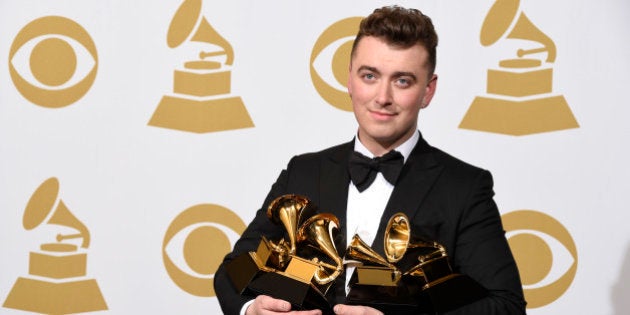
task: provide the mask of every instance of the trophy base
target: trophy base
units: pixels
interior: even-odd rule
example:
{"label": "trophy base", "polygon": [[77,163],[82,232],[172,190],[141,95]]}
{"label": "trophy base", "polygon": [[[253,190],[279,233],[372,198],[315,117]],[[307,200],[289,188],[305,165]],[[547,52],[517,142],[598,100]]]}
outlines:
{"label": "trophy base", "polygon": [[379,310],[386,314],[416,314],[425,312],[432,313],[432,308],[428,296],[421,294],[421,288],[416,284],[399,284],[394,286],[366,285],[357,283],[351,285],[351,288],[346,298],[346,304],[353,305],[362,305],[371,307]]}
{"label": "trophy base", "polygon": [[240,97],[232,97],[208,99],[194,99],[176,96],[167,96],[162,98],[148,125],[172,129],[199,133],[203,133],[255,127]]}
{"label": "trophy base", "polygon": [[79,313],[103,310],[107,310],[107,306],[95,279],[56,283],[27,278],[19,277],[15,283],[3,305],[3,307],[45,314],[64,314]]}
{"label": "trophy base", "polygon": [[238,256],[227,264],[225,266],[228,277],[239,294],[243,294],[246,293],[247,286],[253,279],[266,272],[261,269],[260,263],[256,259],[255,253],[246,253]]}
{"label": "trophy base", "polygon": [[225,266],[228,277],[239,294],[256,296],[262,294],[287,301],[291,303],[293,309],[303,310],[312,309],[318,309],[322,310],[323,314],[334,314],[330,305],[322,293],[308,281],[297,277],[293,277],[286,273],[280,273],[271,269],[265,270],[266,267],[257,260],[258,256],[254,253],[246,253],[238,256]]}
{"label": "trophy base", "polygon": [[476,97],[461,122],[458,128],[518,136],[576,128],[579,126],[572,112],[563,96],[554,96],[522,101],[498,99],[486,97]]}
{"label": "trophy base", "polygon": [[363,305],[372,307],[381,311],[386,314],[401,314],[438,313],[450,311],[483,298],[487,295],[487,290],[468,276],[459,274],[453,274],[423,286],[413,279],[404,277],[397,286],[383,286],[352,284],[351,289],[346,299],[346,303],[352,305]]}
{"label": "trophy base", "polygon": [[274,272],[270,272],[262,274],[250,282],[248,287],[256,295],[263,294],[287,301],[292,304],[292,309],[301,310],[306,310],[317,309],[321,310],[323,314],[334,314],[331,306],[322,293],[312,285],[291,277],[287,275]]}

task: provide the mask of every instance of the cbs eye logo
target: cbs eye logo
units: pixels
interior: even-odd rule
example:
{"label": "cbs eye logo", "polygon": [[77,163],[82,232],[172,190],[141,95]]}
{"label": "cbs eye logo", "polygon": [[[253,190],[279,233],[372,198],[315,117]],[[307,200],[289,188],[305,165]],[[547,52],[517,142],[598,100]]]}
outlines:
{"label": "cbs eye logo", "polygon": [[221,263],[225,255],[230,251],[232,246],[246,227],[241,218],[229,209],[214,204],[201,204],[186,209],[175,218],[167,229],[162,246],[162,254],[165,267],[171,279],[183,290],[191,294],[202,297],[210,297],[215,296],[213,284],[214,273]]}
{"label": "cbs eye logo", "polygon": [[546,214],[531,210],[520,210],[503,215],[502,219],[508,240],[518,266],[527,303],[527,308],[537,308],[550,304],[564,294],[571,284],[577,271],[578,259],[576,246],[569,232],[560,222]]}
{"label": "cbs eye logo", "polygon": [[318,38],[312,50],[310,60],[310,73],[313,84],[319,94],[325,101],[339,109],[347,111],[352,111],[352,106],[351,101],[348,95],[346,86],[348,79],[348,74],[350,55],[353,43],[362,17],[351,17],[339,21],[328,27]]}
{"label": "cbs eye logo", "polygon": [[35,20],[23,27],[15,38],[10,49],[9,58],[9,71],[14,84],[19,92],[27,99],[37,105],[49,108],[58,108],[66,106],[75,102],[87,92],[93,83],[96,76],[98,60],[96,48],[90,36],[83,27],[71,20],[60,16],[46,16]]}

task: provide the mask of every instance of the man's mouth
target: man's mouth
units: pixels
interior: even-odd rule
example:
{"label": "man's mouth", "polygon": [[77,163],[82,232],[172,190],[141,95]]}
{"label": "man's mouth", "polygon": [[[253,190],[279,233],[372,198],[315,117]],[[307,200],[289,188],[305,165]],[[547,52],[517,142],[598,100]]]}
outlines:
{"label": "man's mouth", "polygon": [[381,120],[391,119],[393,117],[397,115],[395,113],[379,111],[370,111],[370,114],[375,118]]}

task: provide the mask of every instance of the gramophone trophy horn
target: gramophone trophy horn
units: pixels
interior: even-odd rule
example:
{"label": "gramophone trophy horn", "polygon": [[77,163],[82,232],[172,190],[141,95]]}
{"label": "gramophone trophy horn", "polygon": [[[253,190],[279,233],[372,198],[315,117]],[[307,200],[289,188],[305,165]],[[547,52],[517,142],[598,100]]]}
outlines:
{"label": "gramophone trophy horn", "polygon": [[204,59],[208,57],[219,55],[226,55],[225,65],[232,65],[234,58],[234,54],[233,49],[229,42],[218,33],[208,22],[204,16],[198,29],[191,39],[191,41],[205,42],[216,45],[222,48],[224,51],[210,52],[200,52],[200,59]]}
{"label": "gramophone trophy horn", "polygon": [[402,273],[399,267],[394,264],[398,262],[402,259],[406,252],[409,244],[410,234],[409,220],[404,213],[397,213],[390,218],[385,230],[384,241],[384,249],[386,258],[384,258],[376,252],[369,246],[357,235],[354,236],[346,252],[346,257],[352,259],[362,262],[362,266],[357,267],[358,285],[371,285],[395,287],[399,285]]}
{"label": "gramophone trophy horn", "polygon": [[282,224],[286,230],[289,241],[290,255],[294,255],[296,251],[296,238],[298,227],[303,223],[304,219],[310,217],[316,209],[310,205],[310,201],[302,196],[292,195],[285,195],[275,199],[268,207],[267,212],[268,218],[277,224]]}
{"label": "gramophone trophy horn", "polygon": [[362,240],[358,234],[355,234],[352,239],[347,249],[345,254],[346,260],[355,260],[360,262],[369,263],[377,265],[391,268],[395,268],[395,266],[389,262],[379,254],[375,251],[367,244]]}
{"label": "gramophone trophy horn", "polygon": [[543,47],[535,49],[519,49],[517,52],[518,57],[522,57],[526,55],[543,52],[547,53],[546,63],[547,62],[551,63],[555,61],[556,55],[556,48],[554,42],[531,22],[524,13],[521,13],[515,26],[507,37],[508,38],[530,40],[541,43]]}
{"label": "gramophone trophy horn", "polygon": [[226,54],[227,58],[225,62],[226,65],[232,65],[234,56],[233,50],[229,42],[216,31],[204,17],[200,19],[202,4],[202,0],[185,0],[180,6],[172,19],[167,36],[167,43],[170,48],[175,48],[180,45],[192,34],[190,41],[203,42],[213,44],[221,47],[223,51],[212,53],[208,53],[204,52],[200,53],[200,58],[204,59],[209,56]]}
{"label": "gramophone trophy horn", "polygon": [[422,264],[427,264],[435,259],[447,256],[444,246],[434,241],[427,241],[417,237],[412,239],[411,234],[411,229],[408,217],[403,213],[396,213],[391,217],[385,230],[384,241],[384,249],[388,262],[397,263],[397,267],[402,270],[405,274],[410,274],[409,269],[413,268],[417,269],[418,260]]}
{"label": "gramophone trophy horn", "polygon": [[[57,178],[53,177],[47,180],[34,192],[25,209],[23,217],[23,225],[25,229],[30,230],[40,225],[48,217],[47,224],[52,224],[69,227],[76,229],[80,233],[67,235],[58,234],[56,238],[58,243],[67,239],[82,238],[81,248],[88,248],[90,243],[90,235],[87,227],[72,214],[61,199],[58,199],[59,183]],[[53,244],[42,244],[43,249],[47,247],[57,248],[61,247]],[[71,246],[65,246],[70,248]]]}
{"label": "gramophone trophy horn", "polygon": [[[484,21],[480,35],[480,40],[483,46],[488,46],[493,44],[499,40],[508,30],[514,19],[518,13],[519,5],[519,0],[497,0],[488,13]],[[507,38],[528,40],[542,43],[543,47],[529,50],[519,49],[517,53],[519,58],[525,55],[543,52],[547,52],[546,62],[554,62],[556,57],[556,47],[552,40],[532,23],[522,11],[514,25],[507,36]],[[506,17],[513,17],[507,20]]]}
{"label": "gramophone trophy horn", "polygon": [[410,238],[410,229],[408,217],[403,213],[397,213],[390,218],[390,219],[385,230],[384,239],[384,249],[386,257],[389,262],[395,263],[401,260],[408,249]]}
{"label": "gramophone trophy horn", "polygon": [[[339,229],[339,222],[336,216],[329,213],[320,213],[308,218],[302,225],[298,231],[297,238],[297,242],[305,242],[314,248],[323,253],[333,261],[335,265],[326,264],[323,260],[319,260],[319,269],[315,274],[313,280],[320,285],[325,285],[330,283],[336,279],[343,270],[343,262],[337,251],[336,247],[333,241],[334,237],[333,233]],[[327,271],[332,268],[332,272]]]}

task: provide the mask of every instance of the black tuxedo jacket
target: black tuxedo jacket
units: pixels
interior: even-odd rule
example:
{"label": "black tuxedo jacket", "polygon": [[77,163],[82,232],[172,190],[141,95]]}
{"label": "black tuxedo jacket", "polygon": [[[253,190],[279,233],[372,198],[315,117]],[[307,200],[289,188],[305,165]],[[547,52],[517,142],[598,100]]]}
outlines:
{"label": "black tuxedo jacket", "polygon": [[[372,247],[383,255],[383,234],[389,218],[398,211],[406,213],[412,224],[411,231],[437,241],[445,246],[455,271],[470,276],[491,292],[488,297],[448,313],[451,314],[525,314],[525,304],[522,288],[517,268],[504,234],[499,212],[493,198],[493,181],[489,172],[465,163],[431,146],[421,137],[407,160],[381,218],[379,227]],[[336,245],[342,258],[346,248],[345,227],[347,198],[350,180],[348,168],[349,157],[354,148],[353,141],[318,152],[293,157],[274,184],[262,207],[215,274],[214,289],[225,314],[238,314],[243,304],[253,298],[240,296],[229,282],[224,267],[225,263],[242,253],[256,250],[262,234],[273,240],[281,238],[285,232],[282,226],[273,224],[266,216],[266,208],[272,200],[284,194],[297,194],[306,196],[318,207],[320,212],[331,212],[339,218],[341,229]],[[344,288],[345,276],[341,275],[329,292],[329,300],[334,303],[343,303],[345,297]]]}

